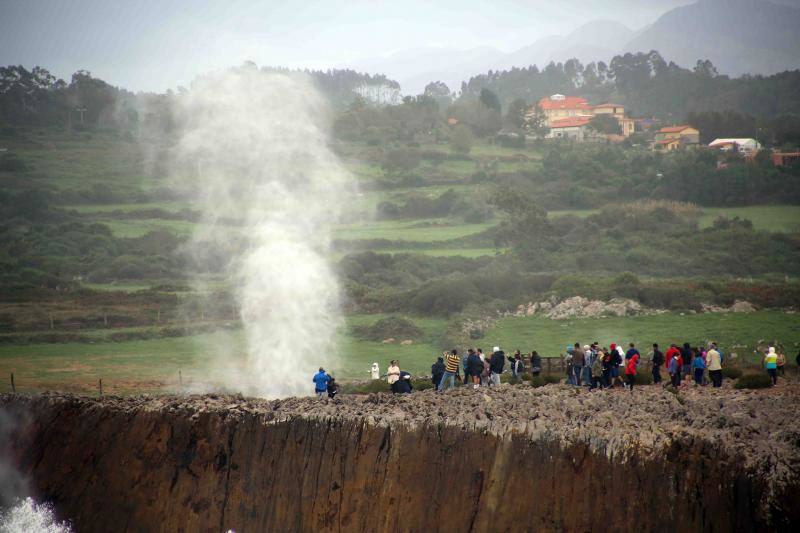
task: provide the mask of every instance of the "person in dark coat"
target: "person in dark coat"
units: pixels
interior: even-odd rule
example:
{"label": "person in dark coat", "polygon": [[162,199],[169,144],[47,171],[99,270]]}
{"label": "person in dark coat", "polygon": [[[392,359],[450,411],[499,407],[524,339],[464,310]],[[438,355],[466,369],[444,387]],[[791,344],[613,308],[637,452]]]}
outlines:
{"label": "person in dark coat", "polygon": [[542,360],[540,356],[537,351],[533,350],[530,356],[531,368],[531,372],[533,377],[539,376],[542,368]]}
{"label": "person in dark coat", "polygon": [[436,363],[433,364],[431,368],[432,382],[435,388],[438,388],[445,371],[445,366],[443,357],[439,357]]}
{"label": "person in dark coat", "polygon": [[653,346],[652,367],[652,371],[653,379],[654,384],[658,384],[662,382],[660,371],[661,365],[663,365],[665,360],[664,354],[660,351],[657,343],[654,343]]}
{"label": "person in dark coat", "polygon": [[411,375],[405,371],[401,371],[400,378],[396,382],[392,384],[392,392],[396,394],[411,393],[413,389],[411,382]]}
{"label": "person in dark coat", "polygon": [[504,370],[505,358],[504,352],[498,347],[494,347],[494,349],[490,361],[490,366],[491,376],[489,381],[490,385],[495,385],[499,386],[501,382],[500,377]]}
{"label": "person in dark coat", "polygon": [[694,357],[694,353],[689,343],[684,343],[681,353],[682,366],[681,371],[682,376],[691,375],[692,373],[692,364]]}
{"label": "person in dark coat", "polygon": [[484,370],[483,362],[473,349],[469,349],[467,363],[467,373],[471,378],[474,388],[478,388],[480,385],[480,377]]}
{"label": "person in dark coat", "polygon": [[338,393],[339,387],[334,378],[331,376],[327,386],[328,399],[333,399],[336,395]]}

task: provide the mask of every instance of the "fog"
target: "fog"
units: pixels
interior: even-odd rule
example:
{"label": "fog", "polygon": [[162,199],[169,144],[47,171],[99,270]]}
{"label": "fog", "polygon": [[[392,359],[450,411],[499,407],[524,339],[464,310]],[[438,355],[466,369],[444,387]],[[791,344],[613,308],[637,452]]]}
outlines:
{"label": "fog", "polygon": [[[312,390],[311,377],[317,368],[332,361],[335,351],[334,337],[340,322],[338,281],[328,262],[331,226],[338,220],[344,196],[351,187],[350,177],[327,147],[325,129],[327,112],[322,98],[304,80],[259,71],[254,65],[201,77],[180,101],[180,113],[186,125],[175,152],[176,172],[194,190],[196,208],[202,212],[203,220],[194,236],[192,252],[200,259],[209,246],[224,251],[246,342],[246,354],[237,353],[228,346],[204,346],[215,354],[216,366],[208,371],[208,377],[230,389],[265,397],[308,394]],[[243,225],[233,228],[226,223],[235,219]],[[206,290],[201,279],[197,279],[197,290]]]}
{"label": "fog", "polygon": [[68,79],[72,72],[82,68],[111,83],[133,90],[162,91],[188,85],[197,74],[251,60],[264,65],[326,69],[337,65],[358,64],[359,60],[421,47],[446,47],[464,50],[480,46],[490,46],[508,52],[551,35],[564,35],[593,20],[614,20],[635,29],[653,22],[658,16],[678,5],[689,4],[692,0],[575,0],[567,3],[550,0],[520,1],[444,0],[433,3],[416,0],[397,2],[311,0],[303,3],[270,1],[266,2],[191,0],[184,2],[159,2],[148,0],[127,3],[90,0],[62,1],[0,1],[0,64],[44,65],[57,75]]}

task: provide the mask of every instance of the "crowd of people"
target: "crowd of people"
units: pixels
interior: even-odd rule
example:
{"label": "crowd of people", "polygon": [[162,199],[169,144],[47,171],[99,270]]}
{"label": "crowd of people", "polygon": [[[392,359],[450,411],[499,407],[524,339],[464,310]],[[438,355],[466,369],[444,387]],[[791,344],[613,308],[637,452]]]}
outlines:
{"label": "crowd of people", "polygon": [[[434,386],[440,392],[460,384],[474,388],[500,386],[502,374],[508,370],[512,380],[517,381],[526,373],[535,378],[542,373],[542,357],[534,350],[524,355],[517,349],[513,355],[508,355],[496,345],[488,356],[481,348],[468,348],[466,353],[459,355],[457,348],[443,353],[431,367],[431,379]],[[563,358],[567,383],[578,387],[585,386],[592,390],[622,387],[633,392],[637,375],[644,364],[642,354],[632,341],[626,349],[615,343],[603,348],[598,341],[584,346],[577,342],[567,348]],[[663,353],[656,342],[649,353],[649,365],[653,383],[660,384],[667,378],[671,387],[710,385],[718,389],[722,384],[725,354],[714,341],[698,347],[687,342],[680,345],[673,343]],[[373,363],[369,372],[373,381],[385,377],[392,393],[409,393],[413,391],[412,374],[401,370],[397,360],[391,360],[385,375],[381,376],[378,362]],[[762,364],[775,386],[779,375],[785,375],[786,355],[771,345],[763,353]],[[338,390],[334,379],[321,368],[313,379],[317,396],[321,398],[326,394],[332,399]],[[800,369],[800,353],[797,354],[797,364]]]}

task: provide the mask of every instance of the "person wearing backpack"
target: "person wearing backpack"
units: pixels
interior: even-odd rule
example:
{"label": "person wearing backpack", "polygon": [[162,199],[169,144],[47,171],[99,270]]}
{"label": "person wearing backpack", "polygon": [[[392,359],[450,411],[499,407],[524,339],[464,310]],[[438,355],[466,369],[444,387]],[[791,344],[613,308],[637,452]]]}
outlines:
{"label": "person wearing backpack", "polygon": [[652,368],[653,380],[654,384],[658,384],[662,382],[660,371],[661,365],[665,364],[664,363],[664,354],[660,351],[657,343],[653,344]]}

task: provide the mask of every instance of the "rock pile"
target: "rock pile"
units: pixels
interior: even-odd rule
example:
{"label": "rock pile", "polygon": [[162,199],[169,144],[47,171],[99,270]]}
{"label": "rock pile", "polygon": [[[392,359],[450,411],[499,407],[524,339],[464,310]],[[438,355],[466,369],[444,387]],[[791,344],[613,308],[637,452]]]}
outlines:
{"label": "rock pile", "polygon": [[580,296],[575,296],[559,301],[554,297],[544,301],[519,305],[515,311],[503,313],[503,316],[529,316],[540,315],[553,319],[580,318],[595,318],[605,316],[630,316],[659,313],[666,311],[650,309],[631,299],[615,298],[608,301],[593,300]]}

